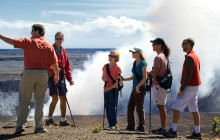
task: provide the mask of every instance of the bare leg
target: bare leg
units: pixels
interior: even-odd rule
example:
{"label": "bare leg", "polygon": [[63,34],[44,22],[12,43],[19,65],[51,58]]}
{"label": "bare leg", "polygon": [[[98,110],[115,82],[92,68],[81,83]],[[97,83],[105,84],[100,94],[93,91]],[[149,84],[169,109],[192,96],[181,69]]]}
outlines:
{"label": "bare leg", "polygon": [[161,126],[165,128],[166,124],[167,114],[165,105],[157,105],[158,109],[160,113],[160,116]]}
{"label": "bare leg", "polygon": [[60,106],[61,114],[61,118],[65,118],[66,116],[66,96],[59,96],[60,100]]}
{"label": "bare leg", "polygon": [[49,110],[48,117],[52,117],[53,114],[57,103],[58,101],[58,95],[52,95],[52,101],[49,107]]}
{"label": "bare leg", "polygon": [[173,123],[179,124],[178,123],[180,117],[180,114],[181,112],[177,110],[173,109]]}
{"label": "bare leg", "polygon": [[200,126],[200,113],[198,112],[192,112],[193,117],[195,126]]}

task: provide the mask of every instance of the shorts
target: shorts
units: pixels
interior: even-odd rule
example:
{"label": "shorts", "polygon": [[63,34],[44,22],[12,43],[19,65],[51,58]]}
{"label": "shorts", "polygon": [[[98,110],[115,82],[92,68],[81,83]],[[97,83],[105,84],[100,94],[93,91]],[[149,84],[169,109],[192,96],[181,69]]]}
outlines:
{"label": "shorts", "polygon": [[183,112],[186,106],[188,105],[189,111],[192,112],[198,112],[198,92],[199,86],[187,86],[183,92],[184,94],[183,98],[179,98],[177,97],[172,106],[172,109],[179,110],[177,111]]}
{"label": "shorts", "polygon": [[166,105],[168,94],[166,89],[162,88],[158,85],[153,85],[153,103],[157,105]]}
{"label": "shorts", "polygon": [[66,96],[67,90],[65,82],[65,78],[64,80],[59,80],[59,82],[55,85],[54,81],[54,77],[49,77],[48,81],[49,93],[51,97],[53,95]]}

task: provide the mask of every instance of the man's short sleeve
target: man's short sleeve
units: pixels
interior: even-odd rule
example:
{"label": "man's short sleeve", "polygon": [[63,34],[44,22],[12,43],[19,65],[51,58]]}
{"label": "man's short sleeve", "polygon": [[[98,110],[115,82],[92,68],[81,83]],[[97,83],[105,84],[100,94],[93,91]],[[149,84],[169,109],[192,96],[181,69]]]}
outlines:
{"label": "man's short sleeve", "polygon": [[18,39],[14,39],[14,48],[19,48],[24,49],[29,46],[30,46],[32,41],[31,40],[30,38],[16,38]]}

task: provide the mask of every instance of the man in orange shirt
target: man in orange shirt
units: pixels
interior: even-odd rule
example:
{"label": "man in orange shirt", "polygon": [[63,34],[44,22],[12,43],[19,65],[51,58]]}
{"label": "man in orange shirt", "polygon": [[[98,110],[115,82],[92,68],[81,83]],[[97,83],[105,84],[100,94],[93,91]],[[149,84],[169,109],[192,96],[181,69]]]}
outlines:
{"label": "man in orange shirt", "polygon": [[35,133],[44,133],[48,131],[44,127],[43,119],[44,115],[43,114],[44,100],[45,92],[47,87],[48,75],[47,69],[52,65],[55,74],[54,78],[55,84],[59,81],[58,73],[59,73],[58,69],[57,60],[56,54],[52,45],[47,42],[44,38],[45,30],[44,26],[40,24],[33,24],[31,33],[32,37],[30,38],[24,38],[14,39],[4,36],[0,34],[0,39],[9,44],[14,46],[14,48],[19,48],[24,50],[24,70],[22,73],[21,80],[19,86],[18,110],[17,119],[17,126],[14,134],[21,134],[24,130],[23,126],[27,121],[32,95],[33,90],[34,91],[34,95],[35,117]]}
{"label": "man in orange shirt", "polygon": [[184,110],[187,105],[188,107],[190,112],[192,112],[193,117],[194,121],[195,129],[192,134],[192,135],[187,137],[187,138],[192,139],[197,139],[201,138],[200,127],[200,116],[198,108],[198,95],[199,85],[201,84],[200,73],[200,62],[199,58],[193,50],[194,42],[193,38],[188,38],[183,40],[182,45],[183,51],[186,52],[185,59],[183,66],[182,72],[181,85],[179,93],[178,92],[177,97],[172,106],[173,112],[173,119],[171,128],[167,132],[163,133],[164,136],[169,137],[177,137],[177,127],[178,121],[180,117],[180,113]]}

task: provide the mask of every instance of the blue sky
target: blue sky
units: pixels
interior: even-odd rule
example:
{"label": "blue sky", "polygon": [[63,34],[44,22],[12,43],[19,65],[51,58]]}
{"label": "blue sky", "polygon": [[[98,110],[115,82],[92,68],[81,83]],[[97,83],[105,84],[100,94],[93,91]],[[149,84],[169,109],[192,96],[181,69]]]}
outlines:
{"label": "blue sky", "polygon": [[[133,42],[137,40],[141,36],[139,28],[143,28],[137,23],[147,21],[147,8],[149,5],[150,1],[144,0],[79,0],[65,0],[59,1],[55,0],[51,1],[40,0],[36,1],[24,0],[19,1],[15,0],[1,0],[0,8],[0,12],[5,13],[0,15],[0,33],[7,36],[14,38],[26,37],[30,37],[30,28],[32,24],[36,23],[40,23],[45,25],[46,31],[45,37],[49,42],[54,43],[54,34],[58,31],[62,31],[65,35],[65,40],[63,44],[68,48],[96,48],[107,47],[114,48],[124,43],[129,42]],[[9,48],[4,43],[0,42],[0,49],[5,48]],[[101,45],[102,41],[108,43],[105,45]],[[123,31],[123,33],[119,33],[118,31]]]}
{"label": "blue sky", "polygon": [[19,0],[21,1],[13,0],[1,0],[0,9],[6,14],[1,14],[1,18],[11,20],[28,20],[35,21],[50,22],[59,20],[69,22],[76,22],[83,21],[89,19],[93,19],[99,17],[105,17],[110,15],[116,17],[125,16],[130,18],[139,19],[146,19],[146,8],[149,3],[149,0],[136,0],[138,1],[132,0],[58,0],[50,0],[52,1],[42,0],[35,1],[31,0]]}

